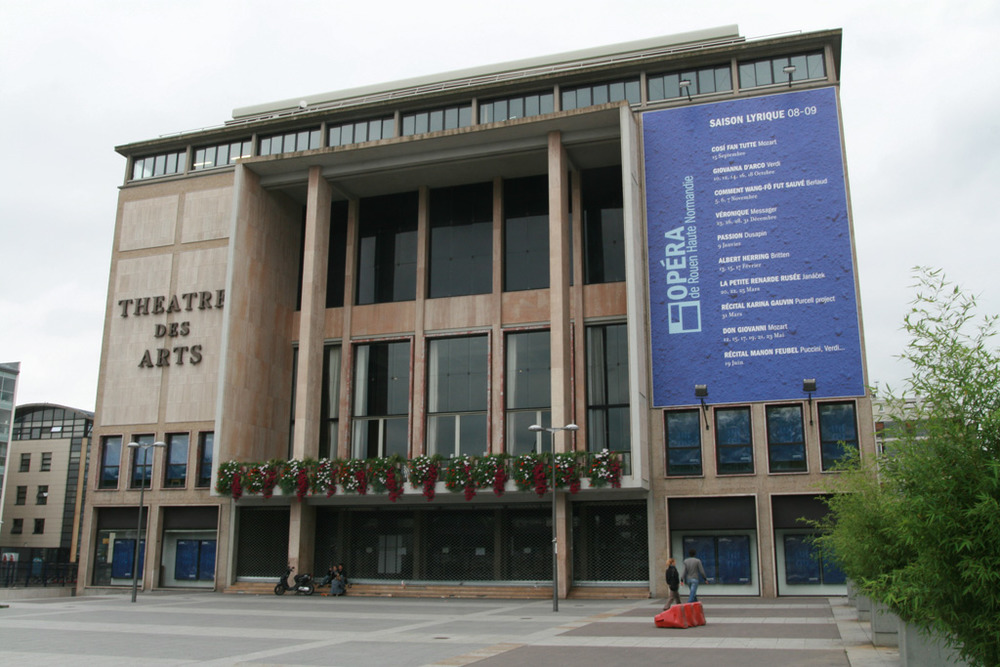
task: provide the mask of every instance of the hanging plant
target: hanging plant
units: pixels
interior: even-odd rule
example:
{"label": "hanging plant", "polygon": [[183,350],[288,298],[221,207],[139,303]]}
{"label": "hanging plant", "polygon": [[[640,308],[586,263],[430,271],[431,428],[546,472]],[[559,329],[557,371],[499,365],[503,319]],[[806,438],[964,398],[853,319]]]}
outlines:
{"label": "hanging plant", "polygon": [[353,459],[345,461],[340,473],[340,480],[345,492],[355,492],[361,495],[366,495],[368,490],[369,483],[368,474],[367,461],[363,459]]}
{"label": "hanging plant", "polygon": [[422,488],[423,495],[430,501],[435,497],[435,486],[440,473],[440,464],[443,458],[439,455],[419,456],[410,460],[408,465],[410,485],[414,488]]}
{"label": "hanging plant", "polygon": [[342,464],[341,460],[321,459],[316,466],[315,481],[316,493],[325,492],[326,497],[330,497],[336,493],[336,487],[339,477],[340,468]]}
{"label": "hanging plant", "polygon": [[508,456],[504,454],[493,454],[477,458],[473,465],[472,476],[477,488],[492,488],[495,495],[499,496],[503,495],[508,477],[507,464]]}
{"label": "hanging plant", "polygon": [[581,487],[581,474],[577,459],[577,453],[560,453],[555,456],[556,464],[556,483],[559,488],[567,488],[572,495],[578,493]]}
{"label": "hanging plant", "polygon": [[548,483],[547,479],[549,471],[545,455],[532,453],[519,456],[515,459],[513,470],[515,484],[520,491],[534,490],[541,497],[547,490]]}
{"label": "hanging plant", "polygon": [[229,495],[233,490],[234,480],[238,480],[242,470],[242,464],[236,461],[231,460],[220,464],[217,474],[216,485],[216,491],[222,495]]}
{"label": "hanging plant", "polygon": [[618,454],[605,449],[591,457],[588,469],[588,477],[591,487],[598,488],[610,485],[613,488],[620,488],[622,473],[620,460]]}
{"label": "hanging plant", "polygon": [[473,461],[470,457],[461,455],[449,460],[445,473],[445,484],[447,489],[455,493],[464,492],[465,499],[469,500],[476,495],[476,483],[472,476]]}
{"label": "hanging plant", "polygon": [[400,468],[403,460],[400,456],[394,455],[390,457],[368,459],[368,480],[373,490],[377,493],[389,492],[390,500],[395,501],[403,492],[403,481]]}
{"label": "hanging plant", "polygon": [[232,496],[234,501],[238,501],[243,493],[241,479],[242,471],[238,471],[233,475],[231,489]]}

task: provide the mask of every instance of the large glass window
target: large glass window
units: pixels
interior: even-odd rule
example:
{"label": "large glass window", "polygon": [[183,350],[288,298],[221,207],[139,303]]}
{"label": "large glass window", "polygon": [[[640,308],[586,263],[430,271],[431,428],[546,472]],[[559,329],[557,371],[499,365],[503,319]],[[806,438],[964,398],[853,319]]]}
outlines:
{"label": "large glass window", "polygon": [[625,254],[623,200],[621,166],[615,166],[586,170],[582,174],[582,193],[584,248],[584,284],[593,284],[625,281]]}
{"label": "large glass window", "polygon": [[537,424],[546,427],[551,427],[551,408],[550,334],[548,330],[508,334],[506,341],[506,431],[507,453],[514,455],[535,452],[551,451],[551,440],[549,434],[544,432],[537,433],[528,430],[529,426]]}
{"label": "large glass window", "polygon": [[319,453],[321,457],[338,458],[338,444],[341,364],[341,346],[336,344],[329,344],[324,347],[323,386],[322,394]]}
{"label": "large glass window", "polygon": [[417,240],[417,221],[418,195],[414,192],[362,199],[360,203],[360,223],[358,253],[357,301],[358,305],[415,300]]}
{"label": "large glass window", "polygon": [[192,165],[193,171],[234,165],[238,159],[251,157],[253,144],[251,138],[246,138],[228,143],[196,148],[194,152],[194,159]]}
{"label": "large glass window", "polygon": [[326,308],[343,307],[344,303],[348,214],[348,201],[337,201],[332,203],[331,209],[327,267]]}
{"label": "large glass window", "polygon": [[504,291],[514,291],[547,288],[549,284],[549,240],[548,185],[547,175],[504,180]]}
{"label": "large glass window", "polygon": [[841,584],[846,583],[846,576],[831,560],[824,558],[821,550],[815,547],[812,535],[802,534],[786,534],[783,539],[785,572],[785,582],[790,585]]}
{"label": "large glass window", "polygon": [[164,486],[168,488],[177,488],[186,486],[186,479],[189,443],[189,433],[169,434],[167,437],[166,468],[164,482]]}
{"label": "large glass window", "polygon": [[186,161],[186,150],[138,158],[133,160],[132,180],[137,180],[175,174],[184,173]]}
{"label": "large glass window", "polygon": [[259,144],[260,148],[259,155],[263,156],[317,149],[321,147],[321,135],[320,128],[316,127],[261,138]]}
{"label": "large glass window", "polygon": [[408,456],[409,371],[410,359],[410,343],[405,341],[358,345],[355,352],[355,377],[352,442],[352,454],[354,458],[373,458],[395,455]]}
{"label": "large glass window", "polygon": [[625,323],[587,327],[587,383],[588,423],[587,434],[589,451],[598,452],[604,449],[623,452],[630,452],[628,359],[627,328]]}
{"label": "large glass window", "polygon": [[768,440],[769,468],[770,472],[806,472],[806,464],[802,410],[800,405],[786,405],[784,406],[766,406],[766,413]]}
{"label": "large glass window", "polygon": [[472,110],[471,103],[444,108],[402,114],[402,136],[408,136],[412,135],[467,127],[472,125]]}
{"label": "large glass window", "polygon": [[488,336],[472,336],[459,338],[437,339],[429,341],[427,372],[428,391],[427,396],[427,433],[428,453],[450,457],[456,455],[481,455],[489,450],[487,423],[488,391]]}
{"label": "large glass window", "polygon": [[16,496],[15,505],[26,505],[27,490],[27,486],[17,486],[16,492]]}
{"label": "large glass window", "polygon": [[141,435],[139,436],[133,436],[133,441],[143,446],[130,448],[132,451],[132,466],[130,488],[150,487],[151,474],[155,449],[152,445],[154,441],[154,435]]}
{"label": "large glass window", "polygon": [[850,451],[858,452],[858,441],[855,411],[855,404],[850,401],[840,403],[825,403],[818,406],[822,461],[822,470],[829,470],[833,468],[845,458]]}
{"label": "large glass window", "polygon": [[[780,57],[743,62],[739,62],[739,69],[740,87],[743,89],[784,83],[826,78],[825,65],[822,52],[807,54],[802,54],[789,57]],[[796,68],[790,74],[784,70],[790,66]]]}
{"label": "large glass window", "polygon": [[718,408],[714,409],[717,465],[717,472],[721,475],[754,473],[750,407],[740,407],[738,408]]}
{"label": "large glass window", "polygon": [[569,110],[613,102],[626,101],[630,104],[636,105],[641,103],[641,92],[639,78],[625,80],[585,86],[574,88],[563,88],[561,92],[561,110]]}
{"label": "large glass window", "polygon": [[702,562],[708,581],[713,584],[738,584],[751,585],[751,553],[749,535],[708,535],[683,537],[683,552],[686,556],[692,549]]}
{"label": "large glass window", "polygon": [[701,433],[701,416],[698,409],[665,412],[665,433],[667,476],[697,476],[702,474]]}
{"label": "large glass window", "polygon": [[383,118],[359,121],[328,127],[328,146],[333,147],[380,140],[386,138],[392,138],[394,134],[394,120],[392,116]]}
{"label": "large glass window", "polygon": [[119,474],[120,468],[122,445],[122,440],[121,436],[113,436],[109,437],[105,437],[102,444],[100,477],[98,483],[98,487],[102,489],[113,489],[118,487]]}
{"label": "large glass window", "polygon": [[214,432],[201,432],[199,436],[198,466],[197,487],[202,488],[211,486],[211,481],[214,457]]}
{"label": "large glass window", "polygon": [[[653,101],[699,95],[732,90],[731,70],[729,65],[719,66],[650,76],[647,78],[648,84],[648,100]],[[679,85],[681,81],[689,82],[686,90]]]}
{"label": "large glass window", "polygon": [[551,91],[520,96],[481,101],[479,105],[479,123],[483,124],[533,116],[554,112],[554,96]]}
{"label": "large glass window", "polygon": [[430,251],[429,294],[431,298],[491,293],[492,289],[493,186],[486,183],[430,190]]}

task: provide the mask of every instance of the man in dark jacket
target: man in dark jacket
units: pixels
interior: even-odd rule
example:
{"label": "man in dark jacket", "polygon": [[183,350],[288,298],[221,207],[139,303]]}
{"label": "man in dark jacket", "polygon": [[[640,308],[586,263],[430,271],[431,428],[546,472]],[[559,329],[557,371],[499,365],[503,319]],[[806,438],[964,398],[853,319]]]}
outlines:
{"label": "man in dark jacket", "polygon": [[675,559],[669,558],[667,561],[667,567],[665,575],[669,590],[669,596],[667,602],[664,607],[664,610],[668,609],[675,604],[681,604],[680,596],[678,591],[680,583],[680,576],[675,564]]}

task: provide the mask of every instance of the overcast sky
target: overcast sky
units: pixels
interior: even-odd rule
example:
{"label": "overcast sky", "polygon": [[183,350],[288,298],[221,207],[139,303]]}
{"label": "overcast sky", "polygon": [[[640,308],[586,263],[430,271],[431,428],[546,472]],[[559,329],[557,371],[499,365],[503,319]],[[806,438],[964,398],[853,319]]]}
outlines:
{"label": "overcast sky", "polygon": [[47,402],[94,409],[118,187],[124,180],[125,160],[112,150],[117,145],[224,123],[238,107],[447,71],[732,24],[748,39],[788,32],[843,28],[842,103],[870,382],[897,386],[907,370],[894,359],[906,341],[899,328],[912,296],[912,266],[942,268],[952,280],[979,297],[983,313],[1000,313],[996,271],[1000,232],[994,211],[1000,172],[1000,75],[1000,4],[992,0],[961,0],[804,2],[800,1],[546,0],[384,2],[211,0],[161,2],[10,0],[0,3],[0,117],[4,148],[0,166],[0,226],[4,259],[0,291],[0,362],[21,361],[17,403]]}

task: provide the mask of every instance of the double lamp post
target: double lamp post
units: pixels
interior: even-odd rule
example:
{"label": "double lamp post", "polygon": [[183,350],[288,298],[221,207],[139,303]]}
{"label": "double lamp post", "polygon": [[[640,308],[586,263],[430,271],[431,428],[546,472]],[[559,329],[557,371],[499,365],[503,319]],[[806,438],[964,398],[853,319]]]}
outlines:
{"label": "double lamp post", "polygon": [[557,528],[556,467],[555,434],[559,431],[578,431],[578,425],[572,423],[562,427],[545,427],[537,424],[529,426],[529,430],[533,432],[547,431],[550,435],[552,460],[551,467],[552,520],[552,565],[553,587],[553,611],[558,612],[558,573]]}
{"label": "double lamp post", "polygon": [[[166,446],[165,442],[157,441],[158,442],[147,443],[129,442],[126,447],[135,450],[132,458],[142,455],[143,469],[143,474],[140,479],[140,489],[135,549],[132,567],[132,581],[131,602],[136,603],[139,567],[140,547],[142,532],[142,519],[144,504],[144,491],[148,481],[151,485],[153,465],[153,461],[149,459],[149,448],[161,448]],[[133,464],[133,471],[137,468]]]}

